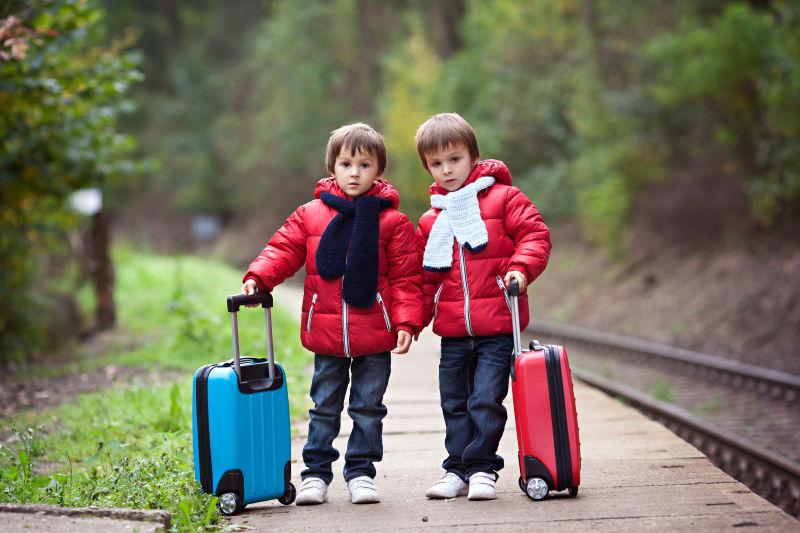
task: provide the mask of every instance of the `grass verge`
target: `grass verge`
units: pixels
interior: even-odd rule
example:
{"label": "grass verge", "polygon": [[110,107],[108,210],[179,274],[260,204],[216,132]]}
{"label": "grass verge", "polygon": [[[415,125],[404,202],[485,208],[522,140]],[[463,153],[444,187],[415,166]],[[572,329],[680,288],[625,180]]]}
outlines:
{"label": "grass verge", "polygon": [[[0,501],[19,503],[40,503],[79,507],[91,505],[169,510],[175,532],[218,528],[222,523],[213,497],[200,493],[194,480],[191,434],[191,392],[193,371],[203,364],[231,358],[230,320],[223,300],[240,287],[240,273],[221,263],[190,257],[167,257],[141,254],[128,249],[117,249],[114,254],[118,280],[116,295],[121,328],[148,340],[131,351],[118,348],[90,359],[80,358],[66,367],[48,371],[53,374],[88,370],[109,364],[150,367],[155,373],[166,367],[186,376],[154,386],[147,383],[78,396],[75,401],[41,412],[24,412],[11,419],[0,420],[3,428],[14,428],[15,437],[0,446]],[[282,363],[287,373],[292,414],[295,419],[305,410],[311,355],[300,346],[296,321],[275,309],[272,316],[277,361]],[[256,309],[241,311],[239,322],[242,354],[264,354],[264,314]]]}

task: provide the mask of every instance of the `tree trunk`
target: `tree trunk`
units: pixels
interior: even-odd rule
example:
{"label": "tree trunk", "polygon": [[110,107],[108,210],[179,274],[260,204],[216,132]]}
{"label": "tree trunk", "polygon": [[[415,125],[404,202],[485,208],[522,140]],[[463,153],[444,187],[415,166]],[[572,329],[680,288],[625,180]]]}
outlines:
{"label": "tree trunk", "polygon": [[89,270],[94,284],[97,304],[95,329],[99,331],[111,329],[115,326],[116,316],[113,292],[114,277],[113,266],[110,256],[110,214],[104,209],[92,216],[90,232],[90,239]]}

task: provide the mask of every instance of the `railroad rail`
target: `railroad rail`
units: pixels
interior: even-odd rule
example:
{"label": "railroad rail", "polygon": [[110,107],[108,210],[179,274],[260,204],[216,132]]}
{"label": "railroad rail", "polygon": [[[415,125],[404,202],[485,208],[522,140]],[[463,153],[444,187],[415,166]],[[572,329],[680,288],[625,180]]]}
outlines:
{"label": "railroad rail", "polygon": [[[571,372],[578,379],[615,397],[621,398],[651,418],[661,423],[705,454],[718,467],[791,515],[800,519],[800,463],[779,454],[747,438],[697,416],[678,406],[658,400],[645,393],[574,365]],[[559,343],[568,347],[578,345],[596,352],[620,354],[652,366],[689,368],[702,377],[750,390],[797,405],[800,395],[800,377],[661,344],[573,326],[539,321],[526,332],[549,343]]]}
{"label": "railroad rail", "polygon": [[689,368],[700,377],[749,390],[794,404],[800,404],[800,376],[730,360],[720,357],[679,348],[663,344],[565,324],[538,320],[526,330],[544,337],[551,341],[562,343],[569,347],[578,344],[597,352],[606,353],[613,352],[615,356],[624,355],[641,363],[653,366]]}

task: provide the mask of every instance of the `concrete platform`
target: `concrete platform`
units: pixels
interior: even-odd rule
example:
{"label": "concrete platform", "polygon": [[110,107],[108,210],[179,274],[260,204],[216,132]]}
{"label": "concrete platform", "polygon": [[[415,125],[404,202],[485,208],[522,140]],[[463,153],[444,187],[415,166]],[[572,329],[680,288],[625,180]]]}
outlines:
{"label": "concrete platform", "polygon": [[[800,530],[800,523],[712,465],[700,452],[662,426],[600,392],[576,382],[576,395],[583,459],[580,493],[577,499],[558,494],[540,502],[530,501],[518,487],[517,449],[511,397],[506,402],[510,417],[498,452],[507,460],[498,482],[498,500],[486,502],[471,502],[463,498],[441,501],[426,500],[423,492],[443,474],[440,465],[444,457],[444,425],[439,407],[437,377],[438,338],[426,330],[407,356],[394,356],[391,381],[385,400],[389,413],[384,424],[384,460],[377,464],[378,475],[376,479],[383,501],[377,505],[352,505],[341,475],[343,459],[334,464],[335,479],[329,489],[329,503],[311,507],[283,506],[274,501],[251,506],[230,522],[245,523],[259,530],[300,531],[410,531],[456,529],[460,531],[517,531],[535,526],[551,531],[684,530],[688,529],[721,530],[748,528],[783,532]],[[276,305],[298,312],[298,290],[282,286],[276,293]],[[293,473],[295,485],[300,485],[302,434],[293,441]],[[342,434],[334,443],[343,456],[351,421],[343,414]]]}

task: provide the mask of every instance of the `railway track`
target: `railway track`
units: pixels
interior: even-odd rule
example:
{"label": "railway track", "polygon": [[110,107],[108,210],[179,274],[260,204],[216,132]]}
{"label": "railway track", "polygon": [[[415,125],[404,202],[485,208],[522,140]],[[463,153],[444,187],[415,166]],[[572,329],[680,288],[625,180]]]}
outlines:
{"label": "railway track", "polygon": [[[567,325],[539,321],[527,329],[527,334],[544,342],[565,345],[569,352],[575,378],[620,398],[662,424],[699,449],[724,471],[796,518],[800,517],[800,377],[717,357],[660,344]],[[662,384],[662,399],[645,385],[653,382]],[[716,409],[702,409],[712,398],[717,398]]]}

